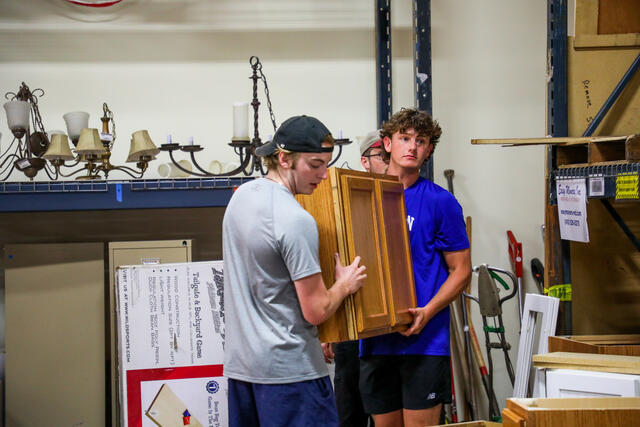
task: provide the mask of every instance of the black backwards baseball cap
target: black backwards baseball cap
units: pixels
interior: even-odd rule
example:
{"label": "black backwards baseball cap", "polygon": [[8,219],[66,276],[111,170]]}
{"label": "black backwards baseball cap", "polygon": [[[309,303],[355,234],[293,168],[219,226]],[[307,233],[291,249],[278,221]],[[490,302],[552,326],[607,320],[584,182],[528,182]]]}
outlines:
{"label": "black backwards baseball cap", "polygon": [[322,143],[330,133],[326,126],[316,118],[304,115],[292,117],[283,122],[277,130],[272,140],[256,149],[256,154],[263,157],[273,154],[277,148],[293,152],[321,153],[326,152],[332,152],[333,147],[323,147]]}

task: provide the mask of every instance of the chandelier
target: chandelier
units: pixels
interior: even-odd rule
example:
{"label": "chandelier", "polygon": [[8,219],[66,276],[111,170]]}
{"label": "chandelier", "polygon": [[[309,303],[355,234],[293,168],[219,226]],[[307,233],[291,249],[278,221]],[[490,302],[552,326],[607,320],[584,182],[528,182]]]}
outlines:
{"label": "chandelier", "polygon": [[[257,56],[251,56],[249,60],[253,74],[249,77],[252,81],[253,98],[251,103],[240,103],[234,104],[234,121],[233,126],[234,134],[229,144],[234,150],[239,159],[239,166],[231,171],[216,173],[211,172],[200,166],[196,159],[195,153],[202,151],[203,147],[191,143],[182,145],[170,142],[160,145],[160,150],[168,152],[172,163],[177,169],[189,175],[201,177],[220,177],[231,176],[241,173],[250,177],[255,171],[265,176],[266,172],[260,158],[254,151],[263,144],[259,134],[258,125],[260,101],[258,99],[258,80],[262,81],[271,122],[275,133],[277,127],[266,78],[262,70],[262,64]],[[189,154],[196,170],[187,169],[174,158],[173,151],[181,151]],[[352,143],[349,139],[340,137],[334,140],[334,145],[338,147],[338,153],[328,166],[333,165],[340,157],[343,145]],[[248,105],[253,106],[253,138],[250,139],[248,129]]]}
{"label": "chandelier", "polygon": [[[0,182],[8,179],[14,169],[21,171],[31,180],[43,169],[51,181],[83,173],[76,179],[107,179],[110,171],[121,171],[134,178],[141,178],[146,170],[149,161],[153,160],[159,152],[146,130],[135,131],[132,135],[129,154],[126,161],[136,164],[136,168],[113,165],[110,161],[111,153],[116,137],[113,114],[106,103],[103,103],[102,132],[88,126],[89,113],[80,111],[67,113],[63,117],[66,123],[68,135],[54,131],[49,137],[45,131],[38,107],[38,97],[44,96],[44,90],[38,89],[32,90],[23,82],[17,93],[9,92],[4,97],[10,100],[4,104],[8,125],[14,137],[13,141],[0,157]],[[75,148],[70,149],[69,138]],[[109,122],[113,128],[110,133]]]}
{"label": "chandelier", "polygon": [[[31,180],[43,169],[51,181],[79,175],[76,179],[107,179],[112,170],[123,172],[133,178],[142,178],[150,163],[160,151],[167,151],[173,166],[188,176],[205,177],[226,177],[242,173],[248,177],[257,172],[265,176],[267,172],[255,150],[263,144],[258,131],[259,112],[258,81],[262,81],[271,123],[275,132],[277,127],[266,78],[262,70],[262,65],[258,57],[252,56],[249,60],[252,70],[251,76],[253,93],[252,103],[234,104],[234,134],[229,144],[239,158],[239,166],[229,172],[213,173],[200,166],[195,155],[204,148],[191,142],[183,145],[169,141],[158,148],[151,139],[147,130],[133,132],[126,162],[135,163],[135,167],[112,165],[110,158],[116,136],[114,116],[107,104],[103,102],[102,132],[89,127],[89,113],[80,111],[67,113],[63,116],[67,129],[67,134],[54,131],[49,135],[45,132],[38,106],[38,98],[44,95],[42,88],[31,91],[24,81],[16,93],[9,92],[4,95],[9,101],[4,104],[8,125],[14,137],[7,149],[0,155],[0,181],[6,181],[16,168]],[[181,151],[189,154],[195,170],[186,167],[174,158],[175,151]],[[340,136],[333,141],[339,152],[328,166],[337,162],[342,153],[343,145],[350,144],[350,140]],[[253,106],[253,139],[249,135],[249,105]],[[69,146],[69,139],[74,146]]]}

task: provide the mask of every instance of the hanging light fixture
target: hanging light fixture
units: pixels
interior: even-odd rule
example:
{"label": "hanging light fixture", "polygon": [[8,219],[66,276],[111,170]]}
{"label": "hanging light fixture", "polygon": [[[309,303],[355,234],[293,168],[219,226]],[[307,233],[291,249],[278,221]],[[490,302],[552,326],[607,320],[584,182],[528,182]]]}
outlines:
{"label": "hanging light fixture", "polygon": [[[130,167],[113,165],[110,161],[112,147],[116,139],[115,123],[112,112],[106,103],[103,103],[102,132],[94,128],[88,128],[89,113],[79,111],[68,113],[63,116],[67,126],[67,132],[75,148],[75,156],[69,157],[71,152],[68,142],[68,138],[58,138],[58,135],[53,135],[53,141],[43,157],[51,162],[58,176],[69,177],[85,171],[86,175],[81,175],[76,179],[102,179],[101,173],[106,180],[111,171],[121,171],[134,178],[141,178],[146,170],[149,162],[161,151],[154,144],[146,130],[135,131],[132,135],[129,152],[126,162],[136,163],[137,170]],[[81,162],[85,163],[81,167],[69,173],[65,173],[62,167],[73,168]],[[75,160],[70,164],[64,164],[68,160]],[[113,126],[109,131],[109,122]]]}
{"label": "hanging light fixture", "polygon": [[[270,118],[275,132],[277,127],[270,98],[269,90],[266,78],[262,71],[262,65],[258,57],[252,56],[249,60],[252,70],[252,74],[249,78],[253,80],[253,98],[250,104],[253,108],[253,127],[254,133],[253,138],[249,140],[248,123],[248,103],[234,103],[234,136],[229,144],[239,158],[239,166],[231,171],[215,173],[206,170],[198,164],[194,153],[204,150],[200,145],[188,144],[182,145],[170,142],[160,146],[160,150],[168,152],[173,166],[179,170],[187,174],[200,177],[218,177],[231,176],[241,173],[247,176],[251,175],[255,172],[259,172],[264,176],[267,172],[262,164],[260,157],[256,155],[255,150],[263,144],[259,135],[258,124],[260,102],[258,98],[258,80],[263,82]],[[182,166],[174,157],[173,151],[180,151],[189,153],[192,162],[197,170],[193,171]],[[340,138],[334,139],[334,143],[338,148],[338,152],[335,158],[330,162],[329,166],[333,165],[339,158],[342,152],[342,146],[351,143],[350,139]]]}
{"label": "hanging light fixture", "polygon": [[[38,97],[44,96],[44,91],[40,89],[31,90],[23,81],[17,93],[9,92],[5,94],[5,99],[10,100],[3,105],[6,112],[8,126],[14,137],[5,151],[0,154],[0,181],[6,180],[12,173],[16,169],[24,173],[28,178],[33,179],[39,171],[46,167],[46,161],[41,157],[48,147],[49,141],[43,127],[38,107]],[[47,169],[47,173],[52,172]]]}

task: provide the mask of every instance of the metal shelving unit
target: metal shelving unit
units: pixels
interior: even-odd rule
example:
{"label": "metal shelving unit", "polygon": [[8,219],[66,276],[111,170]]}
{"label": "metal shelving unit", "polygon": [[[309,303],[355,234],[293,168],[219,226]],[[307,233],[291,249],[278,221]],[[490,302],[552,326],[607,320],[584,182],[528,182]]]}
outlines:
{"label": "metal shelving unit", "polygon": [[[589,198],[599,199],[609,214],[636,248],[640,252],[640,243],[608,199],[620,199],[618,192],[620,179],[631,175],[637,178],[640,171],[640,162],[622,160],[603,164],[581,164],[557,166],[557,146],[549,146],[547,154],[548,190],[548,207],[557,203],[556,184],[561,179],[586,179]],[[568,54],[567,25],[567,0],[551,0],[548,4],[548,19],[547,38],[549,75],[548,94],[548,133],[555,137],[563,137],[568,135],[568,87],[567,60]],[[571,284],[571,249],[569,241],[560,240],[558,230],[546,230],[545,242],[547,247],[546,264],[550,271],[546,278],[548,287],[558,284]],[[640,54],[635,60],[599,111],[582,136],[591,136],[630,80],[640,68]],[[570,299],[562,302],[559,323],[559,334],[572,334],[572,308]],[[547,229],[553,222],[549,210],[547,210]]]}
{"label": "metal shelving unit", "polygon": [[235,188],[253,178],[248,177],[204,178],[115,181],[72,181],[50,182],[8,182],[0,183],[0,212],[19,212],[136,209],[194,207],[217,207],[226,206],[232,195]]}

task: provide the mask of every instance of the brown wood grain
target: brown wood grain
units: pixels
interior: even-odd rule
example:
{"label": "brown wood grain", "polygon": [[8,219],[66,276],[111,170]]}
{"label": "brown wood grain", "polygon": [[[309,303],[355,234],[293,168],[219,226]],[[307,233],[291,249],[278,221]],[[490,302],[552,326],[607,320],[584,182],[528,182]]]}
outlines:
{"label": "brown wood grain", "polygon": [[616,397],[614,398],[584,398],[580,399],[560,398],[526,399],[507,399],[506,407],[503,411],[503,426],[549,427],[590,427],[613,426],[631,426],[637,424],[637,420],[640,415],[640,398],[630,398]]}
{"label": "brown wood grain", "polygon": [[620,141],[592,142],[588,144],[588,163],[626,160],[625,159],[625,140]]}
{"label": "brown wood grain", "polygon": [[549,337],[549,352],[568,352],[591,353],[617,355],[640,356],[640,335],[589,335],[587,336],[571,336],[565,337],[555,336]]}
{"label": "brown wood grain", "polygon": [[406,215],[402,185],[393,177],[343,169],[331,168],[328,173],[329,178],[321,183],[311,196],[296,196],[302,206],[312,215],[318,224],[321,265],[323,272],[323,279],[328,286],[334,282],[335,268],[333,253],[338,252],[343,265],[351,263],[356,255],[361,256],[361,264],[367,267],[367,277],[362,288],[353,295],[348,297],[334,316],[318,327],[321,342],[337,342],[362,338],[403,330],[412,319],[407,309],[416,305]]}
{"label": "brown wood grain", "polygon": [[341,178],[343,188],[346,231],[350,259],[360,256],[362,265],[367,266],[367,277],[362,288],[356,293],[356,321],[358,333],[370,330],[376,330],[391,324],[391,320],[384,279],[384,268],[380,251],[380,239],[376,211],[376,205],[375,185],[373,179],[366,177],[358,177],[345,174]]}
{"label": "brown wood grain", "polygon": [[625,156],[626,160],[631,161],[636,161],[640,160],[640,135],[632,135],[627,138],[625,145]]}
{"label": "brown wood grain", "polygon": [[[335,226],[335,212],[331,203],[332,199],[332,190],[330,181],[324,180],[314,192],[315,197],[301,195],[295,196],[301,205],[313,216],[317,223],[319,236],[319,254],[323,280],[328,289],[335,283],[335,266],[334,253],[340,253],[338,238]],[[343,336],[348,336],[345,307],[343,303],[338,309],[335,314],[319,327],[319,337],[322,342],[336,342],[344,340]],[[341,262],[345,262],[344,258]]]}
{"label": "brown wood grain", "polygon": [[401,183],[397,181],[379,180],[376,184],[376,191],[378,203],[377,208],[379,215],[379,228],[384,231],[381,235],[382,241],[381,249],[384,263],[387,267],[385,273],[386,293],[393,297],[389,299],[391,318],[390,326],[411,324],[413,317],[407,309],[417,307],[414,279],[412,271],[410,246],[406,243],[410,240],[406,224],[406,211],[403,196],[404,189]]}
{"label": "brown wood grain", "polygon": [[600,0],[598,3],[597,14],[598,18],[598,34],[617,34],[640,33],[640,3],[636,0]]}
{"label": "brown wood grain", "polygon": [[[571,242],[571,258],[573,313],[573,334],[578,335],[611,334],[633,334],[640,331],[640,260],[640,254],[600,202],[591,198],[587,204],[587,219],[589,228],[590,244]],[[635,236],[640,236],[640,209],[637,203],[611,201],[612,205],[625,222]]]}

